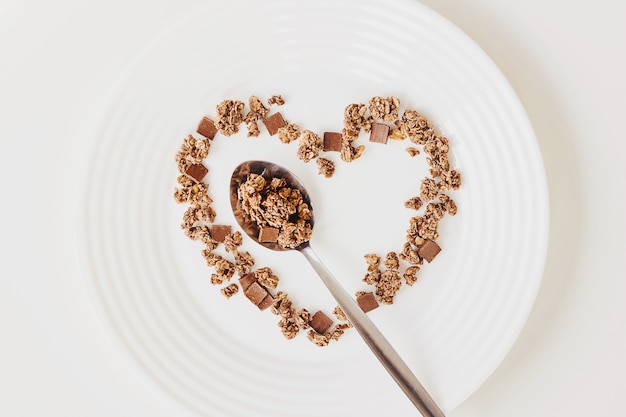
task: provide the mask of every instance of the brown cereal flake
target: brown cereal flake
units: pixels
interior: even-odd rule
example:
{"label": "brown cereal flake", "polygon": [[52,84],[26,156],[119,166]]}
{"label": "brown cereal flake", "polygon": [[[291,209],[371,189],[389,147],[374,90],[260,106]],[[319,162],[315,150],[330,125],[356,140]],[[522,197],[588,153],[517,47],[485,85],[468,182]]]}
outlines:
{"label": "brown cereal flake", "polygon": [[343,133],[348,133],[350,137],[355,136],[353,137],[357,137],[366,120],[365,114],[367,110],[366,104],[360,104],[354,103],[348,105],[344,110],[344,126],[345,132]]}
{"label": "brown cereal flake", "polygon": [[382,120],[386,122],[393,122],[398,119],[399,98],[394,97],[389,97],[385,99],[377,96],[372,98],[369,102],[369,111],[371,116],[376,120]]}
{"label": "brown cereal flake", "polygon": [[305,162],[308,162],[318,156],[323,147],[323,143],[321,138],[316,134],[309,130],[304,130],[301,135],[299,139],[299,145],[297,153],[298,158]]}
{"label": "brown cereal flake", "polygon": [[216,107],[217,113],[215,124],[216,128],[223,134],[226,136],[231,136],[239,131],[239,126],[244,120],[243,110],[245,106],[243,102],[235,100],[224,100]]}
{"label": "brown cereal flake", "polygon": [[239,289],[238,285],[234,283],[232,283],[223,288],[219,291],[227,298],[230,298],[237,293],[238,293]]}
{"label": "brown cereal flake", "polygon": [[284,317],[280,319],[278,324],[284,337],[287,339],[293,339],[298,333],[300,329],[293,321]]}
{"label": "brown cereal flake", "polygon": [[236,251],[239,246],[241,246],[243,242],[243,238],[242,234],[238,231],[235,231],[237,232],[227,234],[224,239],[224,242],[225,248],[228,252],[232,252]]}
{"label": "brown cereal flake", "polygon": [[412,286],[417,280],[417,274],[420,269],[420,267],[416,265],[408,266],[404,273],[403,276],[407,285]]}
{"label": "brown cereal flake", "polygon": [[304,330],[310,327],[309,322],[311,321],[312,317],[310,313],[307,309],[303,308],[302,308],[295,313],[294,320],[295,323],[300,329]]}
{"label": "brown cereal flake", "polygon": [[318,172],[320,175],[324,175],[327,178],[331,178],[335,171],[335,166],[334,162],[328,159],[321,157],[319,157],[316,161],[317,164],[319,169]]}
{"label": "brown cereal flake", "polygon": [[242,252],[237,251],[234,255],[235,261],[235,268],[237,273],[241,276],[243,276],[250,273],[252,267],[255,263],[254,259],[250,253],[246,251]]}
{"label": "brown cereal flake", "polygon": [[393,252],[388,252],[386,255],[385,261],[384,262],[384,266],[388,269],[393,269],[397,270],[399,267],[399,261],[397,253]]}
{"label": "brown cereal flake", "polygon": [[336,325],[335,325],[331,331],[329,337],[333,340],[338,341],[348,328],[352,327],[350,324],[346,323],[340,323]]}
{"label": "brown cereal flake", "polygon": [[277,287],[279,279],[276,275],[274,275],[272,270],[268,267],[262,267],[253,272],[258,282],[265,287],[273,289]]}
{"label": "brown cereal flake", "polygon": [[394,297],[400,288],[401,284],[400,276],[398,271],[389,269],[382,272],[380,281],[376,285],[376,294],[381,302],[388,304],[392,304]]}
{"label": "brown cereal flake", "polygon": [[412,157],[414,157],[420,153],[419,149],[414,147],[408,147],[405,149],[408,154]]}
{"label": "brown cereal flake", "polygon": [[300,137],[301,133],[298,125],[296,124],[287,122],[287,123],[284,127],[280,127],[277,132],[279,140],[284,143],[288,143],[296,140]]}
{"label": "brown cereal flake", "polygon": [[348,321],[348,319],[347,317],[341,308],[342,307],[336,306],[333,310],[333,315],[340,321]]}
{"label": "brown cereal flake", "polygon": [[342,148],[340,154],[341,159],[345,162],[351,162],[359,158],[363,152],[365,147],[361,145],[357,147],[352,146],[351,141],[345,140],[342,143]]}
{"label": "brown cereal flake", "polygon": [[182,187],[184,188],[175,188],[174,195],[174,199],[178,204],[182,204],[186,203],[189,199],[190,194],[191,190],[187,187]]}
{"label": "brown cereal flake", "polygon": [[368,265],[368,271],[372,271],[379,268],[380,262],[380,256],[377,255],[373,253],[369,253],[369,254],[364,255],[365,260]]}
{"label": "brown cereal flake", "polygon": [[289,298],[287,293],[279,291],[275,296],[273,303],[271,307],[271,312],[276,315],[280,315],[281,317],[288,318],[293,317],[295,311]]}
{"label": "brown cereal flake", "polygon": [[434,130],[429,121],[415,110],[407,109],[404,113],[400,121],[400,129],[412,142],[420,145],[424,145],[435,136]]}
{"label": "brown cereal flake", "polygon": [[330,334],[320,334],[313,330],[309,330],[307,333],[307,338],[313,343],[317,346],[322,347],[327,346],[330,340]]}
{"label": "brown cereal flake", "polygon": [[418,196],[414,196],[409,199],[409,200],[405,201],[404,206],[409,209],[418,210],[422,207],[423,203],[422,199]]}
{"label": "brown cereal flake", "polygon": [[436,198],[439,192],[439,187],[437,183],[431,178],[424,178],[421,183],[420,190],[420,196],[423,201],[430,201]]}
{"label": "brown cereal flake", "polygon": [[267,101],[269,105],[276,105],[280,106],[284,105],[285,102],[281,95],[272,95]]}

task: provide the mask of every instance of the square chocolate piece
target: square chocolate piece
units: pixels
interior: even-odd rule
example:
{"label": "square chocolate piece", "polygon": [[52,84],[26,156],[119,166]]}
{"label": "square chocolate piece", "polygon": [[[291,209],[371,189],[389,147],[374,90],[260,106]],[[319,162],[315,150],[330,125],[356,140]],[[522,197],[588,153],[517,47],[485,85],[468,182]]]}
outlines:
{"label": "square chocolate piece", "polygon": [[287,126],[281,114],[278,112],[264,119],[263,121],[270,135],[275,135],[278,131],[279,128]]}
{"label": "square chocolate piece", "polygon": [[256,282],[253,282],[248,288],[244,290],[244,293],[249,300],[255,305],[258,306],[266,297],[268,295],[267,290],[260,285]]}
{"label": "square chocolate piece", "polygon": [[208,170],[204,165],[200,164],[192,164],[186,169],[185,174],[188,177],[192,179],[197,183],[201,182],[205,175],[207,174]]}
{"label": "square chocolate piece", "polygon": [[256,282],[256,278],[254,274],[253,273],[249,273],[238,279],[241,286],[244,291],[248,289],[249,286],[255,282]]}
{"label": "square chocolate piece", "polygon": [[324,132],[323,139],[323,151],[335,151],[340,152],[342,148],[342,134],[337,132]]}
{"label": "square chocolate piece", "polygon": [[212,140],[215,136],[217,132],[217,128],[212,120],[206,117],[203,117],[199,124],[197,128],[197,133],[198,133]]}
{"label": "square chocolate piece", "polygon": [[213,225],[210,232],[212,240],[222,243],[224,242],[226,235],[230,234],[231,232],[231,226],[227,225]]}
{"label": "square chocolate piece", "polygon": [[267,294],[263,300],[258,304],[258,308],[261,310],[264,310],[271,306],[273,303],[273,298],[268,292]]}
{"label": "square chocolate piece", "polygon": [[430,263],[437,255],[441,250],[440,246],[436,242],[432,240],[428,239],[418,250],[419,257],[426,259]]}
{"label": "square chocolate piece", "polygon": [[331,326],[333,322],[326,314],[321,311],[317,311],[313,316],[309,324],[316,332],[320,334],[324,334]]}
{"label": "square chocolate piece", "polygon": [[258,239],[259,242],[275,242],[278,240],[279,230],[278,228],[270,227],[262,227],[259,232]]}
{"label": "square chocolate piece", "polygon": [[389,126],[385,124],[379,123],[373,123],[371,127],[370,140],[371,142],[375,142],[385,144],[387,143],[389,132]]}
{"label": "square chocolate piece", "polygon": [[366,313],[380,306],[372,292],[368,292],[361,295],[356,298],[358,304],[365,313]]}

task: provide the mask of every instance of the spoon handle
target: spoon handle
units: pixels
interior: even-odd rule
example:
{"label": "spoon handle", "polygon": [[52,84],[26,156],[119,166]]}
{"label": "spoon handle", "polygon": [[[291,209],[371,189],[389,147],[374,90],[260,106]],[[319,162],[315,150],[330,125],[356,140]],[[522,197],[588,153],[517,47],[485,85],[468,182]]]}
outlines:
{"label": "spoon handle", "polygon": [[362,310],[355,301],[330,273],[310,246],[305,246],[300,250],[318,274],[350,321],[375,355],[400,387],[424,417],[445,417],[442,412],[400,356],[376,326]]}

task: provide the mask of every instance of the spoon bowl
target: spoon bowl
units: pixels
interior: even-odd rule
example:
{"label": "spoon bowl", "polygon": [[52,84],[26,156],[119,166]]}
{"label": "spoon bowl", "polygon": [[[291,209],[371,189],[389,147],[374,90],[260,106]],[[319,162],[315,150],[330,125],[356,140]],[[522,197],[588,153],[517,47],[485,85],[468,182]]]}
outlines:
{"label": "spoon bowl", "polygon": [[284,179],[288,187],[299,190],[303,200],[309,207],[311,214],[309,222],[312,229],[314,221],[313,210],[311,204],[310,197],[300,180],[288,170],[278,165],[264,161],[247,161],[236,167],[231,177],[230,188],[230,199],[233,212],[240,226],[254,241],[270,249],[277,250],[297,250],[303,254],[329,290],[347,317],[369,347],[399,386],[424,417],[445,417],[441,410],[430,396],[404,361],[380,331],[355,301],[331,274],[315,253],[307,241],[294,248],[284,248],[276,242],[260,242],[258,237],[260,228],[243,210],[239,196],[239,187],[252,174],[263,176],[267,181],[276,178]]}

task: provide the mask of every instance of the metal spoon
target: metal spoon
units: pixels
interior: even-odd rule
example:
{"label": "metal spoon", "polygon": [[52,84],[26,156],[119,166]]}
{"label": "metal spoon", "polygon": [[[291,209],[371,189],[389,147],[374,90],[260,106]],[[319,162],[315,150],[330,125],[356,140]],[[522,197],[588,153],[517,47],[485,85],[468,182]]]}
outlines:
{"label": "metal spoon", "polygon": [[[302,253],[320,277],[350,321],[375,355],[419,411],[425,417],[446,417],[393,347],[355,301],[330,273],[310,246],[308,241],[295,248]],[[232,209],[239,224],[248,235],[258,243],[270,249],[277,250],[292,250],[281,247],[278,243],[259,242],[258,237],[259,227],[253,222],[248,220],[240,206],[238,195],[238,189],[240,184],[246,181],[250,173],[259,174],[269,181],[273,178],[283,178],[289,187],[300,190],[304,202],[308,204],[313,213],[310,197],[303,185],[293,173],[278,165],[264,161],[247,161],[236,167],[232,175],[230,185],[230,198]],[[312,215],[310,222],[312,228],[314,219]]]}

